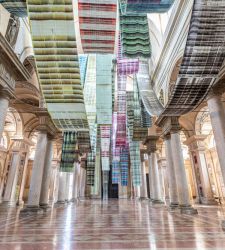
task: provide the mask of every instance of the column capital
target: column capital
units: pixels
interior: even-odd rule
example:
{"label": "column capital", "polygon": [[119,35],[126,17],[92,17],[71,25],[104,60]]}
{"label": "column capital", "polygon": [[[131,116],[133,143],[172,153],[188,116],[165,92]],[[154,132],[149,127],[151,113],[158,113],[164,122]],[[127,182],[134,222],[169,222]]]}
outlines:
{"label": "column capital", "polygon": [[159,138],[159,136],[157,135],[150,135],[152,136],[147,136],[144,142],[144,146],[145,145],[147,146],[147,150],[149,154],[152,153],[156,152],[157,148],[157,146],[156,145]]}
{"label": "column capital", "polygon": [[48,109],[42,109],[40,113],[38,113],[39,119],[39,124],[37,128],[38,131],[42,132],[46,132],[48,135],[48,139],[53,140],[58,134],[58,130],[54,124],[47,110]]}
{"label": "column capital", "polygon": [[13,142],[12,151],[15,152],[29,152],[30,146],[32,146],[35,144],[32,141],[27,138],[26,138],[19,136],[15,136],[11,138]]}
{"label": "column capital", "polygon": [[185,141],[183,143],[188,146],[191,152],[194,151],[198,150],[199,151],[203,151],[205,150],[205,146],[204,142],[207,137],[207,135],[194,135],[190,137]]}
{"label": "column capital", "polygon": [[179,123],[179,117],[177,116],[169,117],[161,116],[156,120],[156,124],[157,126],[162,128],[162,134],[165,136],[172,133],[176,133],[180,131],[181,129],[181,127]]}
{"label": "column capital", "polygon": [[207,102],[209,99],[216,98],[221,98],[222,95],[225,91],[224,81],[222,82],[219,84],[218,84],[211,89],[206,98]]}

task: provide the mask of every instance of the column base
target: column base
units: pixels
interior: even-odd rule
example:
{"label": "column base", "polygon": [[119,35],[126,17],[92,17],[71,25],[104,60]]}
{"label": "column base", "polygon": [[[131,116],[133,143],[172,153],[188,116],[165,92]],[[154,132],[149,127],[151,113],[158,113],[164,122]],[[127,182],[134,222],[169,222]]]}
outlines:
{"label": "column base", "polygon": [[163,201],[155,199],[150,200],[152,201],[152,204],[165,204]]}
{"label": "column base", "polygon": [[42,209],[46,212],[50,210],[51,210],[52,207],[48,204],[47,203],[45,204],[40,204],[40,208]]}
{"label": "column base", "polygon": [[217,205],[219,204],[215,201],[216,200],[212,198],[208,198],[202,197],[200,198],[201,204],[206,205]]}
{"label": "column base", "polygon": [[221,223],[221,225],[224,232],[225,230],[225,221],[224,219]]}
{"label": "column base", "polygon": [[195,209],[191,206],[184,206],[180,205],[179,207],[181,215],[182,214],[186,214],[191,215],[198,214],[198,213],[197,209]]}
{"label": "column base", "polygon": [[43,214],[43,209],[39,206],[26,206],[25,208],[20,211],[20,213],[21,215],[26,214]]}
{"label": "column base", "polygon": [[3,200],[0,206],[3,208],[6,208],[11,207],[12,208],[17,207],[17,202],[15,201],[5,201]]}
{"label": "column base", "polygon": [[169,208],[169,210],[173,210],[172,211],[177,209],[178,207],[179,209],[179,204],[177,203],[170,203]]}

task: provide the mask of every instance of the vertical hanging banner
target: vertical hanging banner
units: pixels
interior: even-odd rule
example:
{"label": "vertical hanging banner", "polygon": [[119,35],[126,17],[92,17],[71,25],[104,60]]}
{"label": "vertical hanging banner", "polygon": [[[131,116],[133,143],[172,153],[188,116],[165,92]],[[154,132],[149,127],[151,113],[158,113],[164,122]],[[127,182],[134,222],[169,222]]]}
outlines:
{"label": "vertical hanging banner", "polygon": [[98,53],[103,54],[101,53],[114,54],[116,32],[117,12],[117,0],[79,0],[78,3],[79,12],[79,16],[80,34],[84,53]]}
{"label": "vertical hanging banner", "polygon": [[76,149],[77,137],[76,132],[64,132],[63,139],[62,151],[60,167],[60,171],[63,172],[73,172],[74,170],[74,163],[76,159]]}
{"label": "vertical hanging banner", "polygon": [[129,150],[128,145],[126,146],[122,148],[121,147],[120,160],[120,164],[121,180],[121,186],[128,186],[128,174],[129,158]]}
{"label": "vertical hanging banner", "polygon": [[105,126],[101,125],[100,127],[101,145],[101,156],[102,170],[105,171],[109,171],[110,169],[110,141],[111,127],[109,126]]}

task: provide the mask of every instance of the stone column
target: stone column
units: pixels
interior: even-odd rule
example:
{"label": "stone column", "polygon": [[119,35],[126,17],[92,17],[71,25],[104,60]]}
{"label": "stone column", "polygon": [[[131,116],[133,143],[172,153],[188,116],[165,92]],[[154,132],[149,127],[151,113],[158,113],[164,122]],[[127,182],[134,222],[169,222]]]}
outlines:
{"label": "stone column", "polygon": [[152,167],[150,159],[150,154],[148,151],[148,165],[149,169],[148,171],[149,175],[148,173],[149,184],[149,188],[150,200],[153,200],[154,188],[154,182],[152,170]]}
{"label": "stone column", "polygon": [[69,194],[70,192],[70,178],[72,173],[68,172],[66,174],[66,194],[65,198],[66,202],[70,202]]}
{"label": "stone column", "polygon": [[171,132],[171,140],[172,154],[175,171],[178,196],[179,206],[181,210],[181,213],[193,214],[197,214],[197,210],[192,207],[190,201],[188,186],[187,178],[185,168],[181,144],[179,131],[173,130]]}
{"label": "stone column", "polygon": [[73,185],[72,200],[74,203],[77,200],[78,196],[78,192],[79,188],[78,190],[79,182],[79,162],[75,162],[74,164],[75,164],[74,168],[74,172]]}
{"label": "stone column", "polygon": [[39,205],[40,199],[41,189],[43,174],[44,165],[46,149],[47,149],[47,133],[46,131],[43,131],[39,132],[38,137],[35,154],[32,171],[31,179],[30,184],[30,188],[28,197],[28,201],[26,209],[24,209],[24,212],[31,211],[36,212],[40,211]]}
{"label": "stone column", "polygon": [[151,152],[150,159],[152,168],[153,182],[154,187],[153,192],[153,203],[163,203],[162,198],[161,188],[160,183],[159,168],[157,160],[157,156],[156,152]]}
{"label": "stone column", "polygon": [[160,138],[156,135],[151,135],[153,136],[148,136],[145,142],[145,146],[146,144],[149,152],[150,152],[149,159],[149,173],[150,193],[150,197],[153,203],[163,203],[159,176],[159,171],[157,157],[156,150],[157,150],[156,146],[157,140]]}
{"label": "stone column", "polygon": [[146,199],[148,198],[147,191],[146,175],[145,163],[144,154],[145,153],[141,153],[141,167],[142,183],[140,193],[140,198],[142,199]]}
{"label": "stone column", "polygon": [[175,173],[174,165],[173,161],[171,144],[171,140],[170,136],[165,136],[164,139],[165,143],[166,159],[167,169],[167,173],[169,185],[169,192],[170,206],[172,209],[177,207],[178,205],[178,200],[177,187]]}
{"label": "stone column", "polygon": [[217,204],[217,203],[214,198],[210,181],[207,164],[205,156],[205,149],[204,140],[205,140],[207,136],[203,135],[194,135],[186,140],[185,143],[188,146],[193,157],[194,170],[198,169],[200,174],[200,185],[201,191],[199,192],[200,196],[200,200],[202,204],[206,204],[210,205],[210,204],[214,205]]}
{"label": "stone column", "polygon": [[80,195],[81,197],[85,197],[86,183],[86,169],[81,167],[80,182]]}
{"label": "stone column", "polygon": [[6,186],[5,192],[3,200],[3,204],[10,206],[15,206],[17,201],[16,200],[16,191],[18,179],[19,170],[21,157],[21,151],[20,153],[21,147],[21,141],[19,140],[15,140],[14,143],[12,151],[12,157],[11,164],[9,170]]}
{"label": "stone column", "polygon": [[[215,94],[217,93],[210,95],[207,101],[210,116],[214,135],[217,152],[220,164],[222,174],[224,182],[225,184],[225,113],[223,104],[221,100],[221,94]],[[219,92],[222,93],[222,92],[223,91]]]}
{"label": "stone column", "polygon": [[50,204],[54,203],[54,195],[56,183],[57,169],[57,168],[58,167],[54,166],[51,171],[49,189],[49,202]]}
{"label": "stone column", "polygon": [[26,181],[27,173],[27,169],[29,158],[29,150],[26,154],[24,165],[23,170],[23,172],[21,184],[19,196],[18,205],[22,205],[24,204],[23,197],[24,190]]}
{"label": "stone column", "polygon": [[0,93],[0,139],[1,139],[3,134],[5,122],[6,117],[9,104],[9,98],[6,94]]}
{"label": "stone column", "polygon": [[46,149],[46,153],[45,156],[43,174],[41,187],[40,200],[40,206],[44,208],[48,207],[49,199],[49,195],[50,179],[52,171],[52,166],[53,148],[53,142],[52,138],[48,138]]}
{"label": "stone column", "polygon": [[63,203],[61,204],[65,203],[66,199],[66,181],[67,173],[65,172],[59,172],[59,180],[58,195],[58,199],[57,203],[61,203],[59,204]]}
{"label": "stone column", "polygon": [[160,165],[159,171],[160,169],[160,178],[162,182],[162,189],[163,195],[165,199],[165,200],[169,200],[169,190],[168,179],[166,171],[167,171],[166,168],[166,159],[162,157],[158,161],[159,167]]}

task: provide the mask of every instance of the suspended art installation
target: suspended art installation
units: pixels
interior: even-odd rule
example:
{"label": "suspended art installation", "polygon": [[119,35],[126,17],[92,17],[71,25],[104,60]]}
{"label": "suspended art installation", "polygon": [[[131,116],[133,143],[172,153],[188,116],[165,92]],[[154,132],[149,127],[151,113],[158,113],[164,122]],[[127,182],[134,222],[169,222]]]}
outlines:
{"label": "suspended art installation", "polygon": [[73,4],[72,0],[55,1],[47,0],[28,0],[27,3],[30,21],[32,36],[34,50],[38,74],[41,87],[48,110],[56,126],[63,131],[88,131],[88,124],[86,114],[80,77],[79,62],[77,52],[74,21]]}
{"label": "suspended art installation", "polygon": [[121,179],[121,183],[120,181],[121,186],[127,186],[128,184],[128,174],[129,158],[129,149],[127,144],[126,146],[121,148],[120,157],[120,169]]}
{"label": "suspended art installation", "polygon": [[80,72],[81,80],[81,84],[84,88],[85,79],[86,75],[87,63],[88,59],[88,55],[79,55],[79,60]]}
{"label": "suspended art installation", "polygon": [[95,182],[95,170],[96,148],[97,131],[96,116],[96,55],[89,55],[87,65],[86,78],[84,88],[84,96],[85,104],[87,115],[87,117],[89,124],[91,143],[91,150],[92,151],[87,154],[87,185],[89,185],[94,186]]}
{"label": "suspended art installation", "polygon": [[63,137],[62,152],[60,166],[60,171],[63,172],[73,172],[74,170],[74,165],[76,158],[76,152],[77,136],[76,132],[64,132]]}
{"label": "suspended art installation", "polygon": [[127,15],[120,14],[120,31],[121,37],[122,53],[124,57],[131,58],[150,58],[151,54],[151,46],[150,42],[149,31],[147,15],[143,14],[125,14]]}
{"label": "suspended art installation", "polygon": [[128,13],[145,13],[143,14],[152,13],[163,13],[168,11],[171,7],[174,2],[174,0],[118,0],[120,1],[121,9],[123,12],[123,14]]}
{"label": "suspended art installation", "polygon": [[147,62],[140,65],[140,72],[137,76],[138,84],[143,102],[149,114],[159,116],[179,116],[188,113],[197,107],[205,98],[216,81],[217,78],[224,61],[225,41],[224,33],[225,21],[225,6],[223,1],[219,1],[213,0],[209,1],[199,0],[195,0],[194,2],[188,35],[182,63],[181,64],[177,80],[167,103],[164,108],[156,95],[152,86],[153,83],[149,81],[148,75],[149,75]]}
{"label": "suspended art installation", "polygon": [[132,183],[134,187],[139,186],[141,186],[142,182],[141,171],[141,166],[140,151],[140,147],[139,142],[135,141],[130,141],[129,144],[130,155],[131,173]]}
{"label": "suspended art installation", "polygon": [[0,5],[1,3],[4,7],[6,9],[12,14],[19,17],[26,17],[27,15],[27,7],[26,0],[0,0]]}
{"label": "suspended art installation", "polygon": [[82,45],[84,53],[98,53],[103,54],[101,53],[113,54],[115,45],[117,13],[117,0],[79,0],[78,5],[79,17],[80,33]]}

